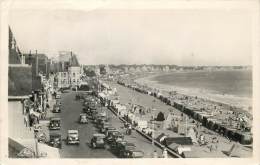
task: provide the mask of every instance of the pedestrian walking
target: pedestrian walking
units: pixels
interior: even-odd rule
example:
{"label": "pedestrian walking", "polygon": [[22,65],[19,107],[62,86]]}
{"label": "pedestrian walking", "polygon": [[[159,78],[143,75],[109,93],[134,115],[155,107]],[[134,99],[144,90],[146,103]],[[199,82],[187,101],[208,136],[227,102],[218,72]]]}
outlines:
{"label": "pedestrian walking", "polygon": [[154,158],[158,158],[158,155],[156,150],[154,150],[152,157]]}
{"label": "pedestrian walking", "polygon": [[24,122],[27,128],[29,125],[28,117],[26,116],[24,116]]}
{"label": "pedestrian walking", "polygon": [[164,158],[168,158],[168,153],[165,147],[162,152],[162,157]]}

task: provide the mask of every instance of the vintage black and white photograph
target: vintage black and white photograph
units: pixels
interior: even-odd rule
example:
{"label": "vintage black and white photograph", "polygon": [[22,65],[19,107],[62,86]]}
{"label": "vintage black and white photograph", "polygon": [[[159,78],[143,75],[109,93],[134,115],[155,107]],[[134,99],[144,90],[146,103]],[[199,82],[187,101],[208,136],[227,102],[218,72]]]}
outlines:
{"label": "vintage black and white photograph", "polygon": [[254,25],[253,13],[247,6],[224,8],[192,8],[156,7],[150,8],[142,8],[130,3],[124,6],[112,7],[108,0],[90,6],[71,3],[64,7],[59,7],[62,1],[54,1],[54,5],[30,1],[22,3],[15,0],[9,4],[2,30],[6,36],[6,69],[8,78],[6,84],[8,106],[7,113],[0,115],[7,119],[7,159],[28,158],[73,158],[94,158],[129,159],[152,158],[165,159],[188,158],[252,158],[255,140],[253,131],[254,115],[253,87]]}

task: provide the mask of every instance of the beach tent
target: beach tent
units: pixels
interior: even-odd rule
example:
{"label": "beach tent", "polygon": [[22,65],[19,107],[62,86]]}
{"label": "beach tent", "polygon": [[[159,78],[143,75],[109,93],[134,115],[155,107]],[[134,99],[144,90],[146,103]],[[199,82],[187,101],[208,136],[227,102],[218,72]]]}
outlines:
{"label": "beach tent", "polygon": [[190,127],[187,132],[187,137],[190,137],[193,143],[198,143],[196,136],[196,132],[195,132],[194,128]]}
{"label": "beach tent", "polygon": [[184,153],[182,152],[190,152],[191,151],[191,147],[188,145],[182,145],[175,143],[170,144],[168,147],[170,150],[177,152],[180,156],[181,155]]}
{"label": "beach tent", "polygon": [[191,145],[193,144],[192,141],[191,137],[168,137],[166,138],[165,139],[165,145],[168,146],[173,143],[179,144],[182,145]]}
{"label": "beach tent", "polygon": [[180,145],[177,149],[179,155],[180,153],[180,155],[184,152],[190,152],[191,151],[191,147],[187,146],[182,146]]}
{"label": "beach tent", "polygon": [[170,128],[172,124],[173,116],[170,112],[168,115],[169,116],[167,116],[165,121],[164,122],[163,129],[169,129]]}
{"label": "beach tent", "polygon": [[160,134],[154,139],[164,145],[167,144],[165,142],[165,138],[169,137],[165,134],[163,133]]}
{"label": "beach tent", "polygon": [[148,126],[148,122],[144,120],[139,120],[137,123],[138,127],[142,129],[145,128],[149,127]]}
{"label": "beach tent", "polygon": [[241,133],[241,138],[240,143],[244,145],[248,145],[253,143],[253,138],[251,133]]}

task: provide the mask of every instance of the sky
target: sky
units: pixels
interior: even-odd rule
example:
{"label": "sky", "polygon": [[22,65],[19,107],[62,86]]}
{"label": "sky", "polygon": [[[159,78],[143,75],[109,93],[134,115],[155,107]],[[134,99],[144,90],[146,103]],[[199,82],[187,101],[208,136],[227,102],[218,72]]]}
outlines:
{"label": "sky", "polygon": [[96,8],[92,10],[60,9],[53,10],[44,8],[39,10],[31,9],[11,9],[9,15],[9,23],[20,48],[23,53],[27,53],[31,50],[38,50],[38,52],[45,53],[50,57],[57,56],[59,51],[73,51],[78,57],[81,64],[164,64],[189,65],[250,65],[252,57],[252,19],[250,13],[245,10],[222,10],[218,9],[214,10],[200,9],[114,9]]}

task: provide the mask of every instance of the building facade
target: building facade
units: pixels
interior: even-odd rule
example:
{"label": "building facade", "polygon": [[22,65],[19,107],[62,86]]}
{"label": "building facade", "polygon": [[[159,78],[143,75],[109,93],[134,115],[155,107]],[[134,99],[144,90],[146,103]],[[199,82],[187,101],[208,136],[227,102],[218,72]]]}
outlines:
{"label": "building facade", "polygon": [[69,80],[69,76],[68,72],[64,71],[65,72],[58,72],[57,75],[57,82],[58,88],[69,88],[70,86]]}
{"label": "building facade", "polygon": [[82,69],[79,64],[78,60],[76,56],[73,52],[64,51],[60,51],[59,54],[58,62],[54,64],[58,65],[58,71],[56,75],[57,83],[57,87],[60,88],[66,88],[79,86],[81,82]]}
{"label": "building facade", "polygon": [[81,82],[81,68],[76,66],[73,66],[69,67],[68,76],[69,74],[69,81],[71,86],[79,86]]}

